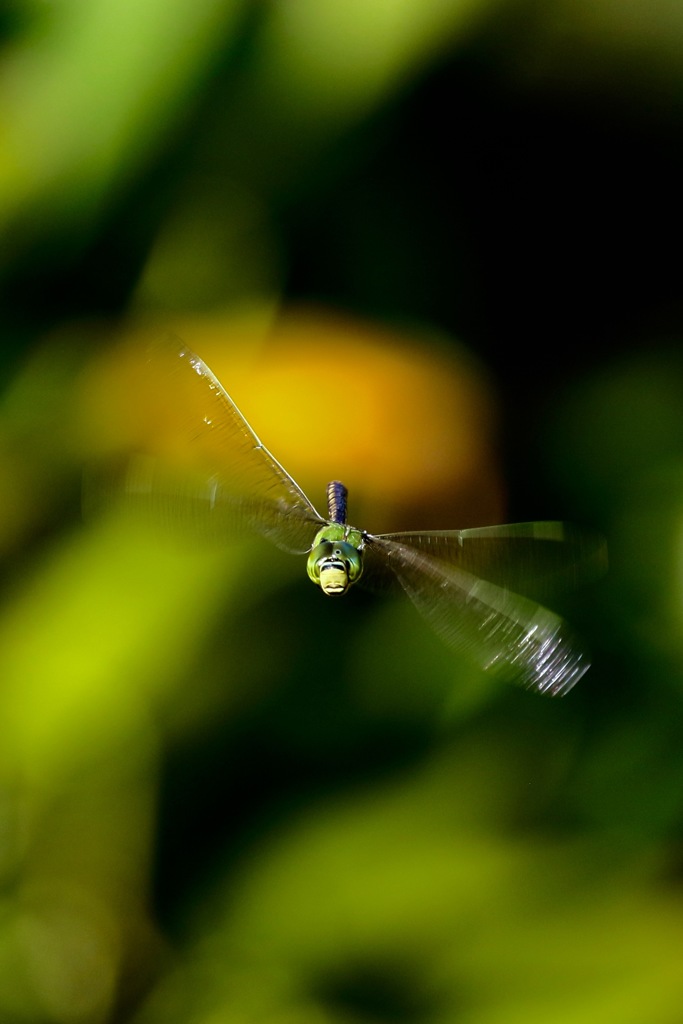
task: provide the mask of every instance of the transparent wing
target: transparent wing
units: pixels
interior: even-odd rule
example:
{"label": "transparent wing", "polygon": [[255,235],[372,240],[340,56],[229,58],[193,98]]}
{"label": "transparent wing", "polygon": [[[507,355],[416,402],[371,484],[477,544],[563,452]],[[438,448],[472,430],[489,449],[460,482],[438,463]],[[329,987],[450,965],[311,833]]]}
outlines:
{"label": "transparent wing", "polygon": [[86,503],[99,503],[111,497],[112,492],[124,493],[127,502],[159,519],[190,530],[192,534],[221,538],[244,529],[256,530],[287,551],[299,554],[309,550],[316,530],[324,521],[301,489],[260,440],[214,374],[202,360],[187,348],[170,345],[155,347],[141,371],[146,377],[146,388],[155,392],[155,410],[163,409],[164,420],[172,424],[172,429],[157,436],[152,429],[142,449],[125,460],[125,466],[116,473],[91,472],[86,482]]}
{"label": "transparent wing", "polygon": [[542,600],[547,600],[559,591],[573,588],[599,578],[607,568],[606,542],[599,534],[563,522],[529,522],[461,530],[395,533],[380,535],[379,539],[400,544],[504,588]]}
{"label": "transparent wing", "polygon": [[469,656],[483,668],[496,671],[530,689],[552,695],[562,695],[568,692],[589,668],[589,660],[579,647],[565,622],[543,606],[475,575],[455,565],[448,564],[388,536],[370,537],[365,548],[370,571],[380,559],[394,574],[407,594],[435,631],[452,650]]}

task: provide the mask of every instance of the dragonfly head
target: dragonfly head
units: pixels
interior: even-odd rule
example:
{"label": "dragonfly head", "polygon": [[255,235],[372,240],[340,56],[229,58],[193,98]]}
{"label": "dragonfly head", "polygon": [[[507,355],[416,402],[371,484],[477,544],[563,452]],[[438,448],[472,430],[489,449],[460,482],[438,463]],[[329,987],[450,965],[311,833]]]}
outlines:
{"label": "dragonfly head", "polygon": [[343,540],[323,540],[314,547],[309,556],[307,566],[308,574],[312,581],[319,585],[325,594],[330,596],[344,594],[353,582],[358,580],[362,572],[362,553],[355,545]]}

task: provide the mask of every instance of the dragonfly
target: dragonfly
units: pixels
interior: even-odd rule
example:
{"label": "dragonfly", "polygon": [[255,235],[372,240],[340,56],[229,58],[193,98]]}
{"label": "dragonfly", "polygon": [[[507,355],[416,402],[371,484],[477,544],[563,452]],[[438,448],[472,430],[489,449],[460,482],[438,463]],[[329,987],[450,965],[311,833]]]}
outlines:
{"label": "dragonfly", "polygon": [[563,522],[531,522],[463,529],[394,533],[372,533],[347,522],[348,492],[343,483],[334,480],[327,485],[327,515],[321,515],[297,483],[258,437],[219,380],[199,356],[182,345],[173,350],[170,370],[174,378],[174,406],[189,445],[208,468],[184,487],[171,483],[160,459],[143,456],[128,460],[124,490],[166,510],[175,503],[191,509],[194,520],[213,524],[218,535],[240,526],[260,534],[285,551],[307,557],[307,575],[328,598],[344,596],[359,582],[383,591],[388,586],[404,591],[446,646],[484,669],[505,676],[531,690],[554,696],[565,695],[589,669],[590,659],[566,622],[535,598],[522,594],[551,592],[558,582],[574,586],[600,574],[604,566],[604,544],[599,537]]}

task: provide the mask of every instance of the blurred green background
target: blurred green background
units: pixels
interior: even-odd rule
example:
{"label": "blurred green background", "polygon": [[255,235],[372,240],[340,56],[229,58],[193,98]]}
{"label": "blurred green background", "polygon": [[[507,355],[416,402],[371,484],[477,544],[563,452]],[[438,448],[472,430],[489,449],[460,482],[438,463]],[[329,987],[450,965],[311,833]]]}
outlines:
{"label": "blurred green background", "polygon": [[[0,552],[3,558],[0,617],[0,1020],[5,1024],[383,1024],[679,1024],[683,1007],[681,856],[683,813],[683,312],[680,263],[683,100],[683,7],[660,0],[362,0],[135,0],[9,0],[0,10]],[[564,701],[503,687],[451,657],[405,600],[386,601],[357,590],[344,602],[328,602],[306,581],[303,565],[257,540],[214,545],[168,536],[113,510],[83,525],[80,507],[82,465],[125,448],[135,430],[155,430],[159,398],[135,387],[148,338],[174,333],[211,364],[277,456],[319,505],[327,479],[340,475],[351,488],[351,519],[369,530],[464,526],[504,520],[567,519],[604,531],[611,551],[609,576],[559,605],[592,649],[594,668]],[[347,399],[331,412],[325,394],[341,373]]]}

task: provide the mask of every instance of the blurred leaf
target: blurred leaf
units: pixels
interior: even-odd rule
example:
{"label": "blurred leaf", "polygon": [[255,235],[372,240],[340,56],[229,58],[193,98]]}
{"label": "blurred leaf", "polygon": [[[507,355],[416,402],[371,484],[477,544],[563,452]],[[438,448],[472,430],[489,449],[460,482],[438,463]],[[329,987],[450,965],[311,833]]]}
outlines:
{"label": "blurred leaf", "polygon": [[240,875],[227,886],[224,911],[213,900],[200,929],[201,939],[149,1003],[139,1022],[209,1020],[221,1012],[234,1020],[295,1018],[297,1006],[312,1003],[331,1021],[396,1019],[457,1020],[477,1022],[546,1021],[557,1006],[557,1020],[619,1022],[653,1019],[674,1024],[682,991],[677,951],[683,937],[679,905],[670,895],[658,892],[653,877],[643,878],[630,866],[616,875],[598,843],[555,844],[482,830],[463,808],[490,797],[489,777],[479,786],[464,757],[437,759],[422,774],[315,808],[267,847],[248,855]]}
{"label": "blurred leaf", "polygon": [[5,55],[4,73],[0,89],[0,134],[3,140],[0,161],[0,224],[13,224],[18,217],[31,216],[34,229],[45,230],[40,219],[68,216],[84,227],[116,181],[141,162],[171,129],[201,81],[218,48],[234,30],[242,5],[232,0],[204,0],[175,3],[172,18],[166,5],[156,0],[123,4],[114,0],[75,0],[52,6]]}
{"label": "blurred leaf", "polygon": [[306,0],[294,5],[276,4],[271,7],[261,51],[266,61],[264,80],[277,95],[285,110],[296,108],[305,116],[319,118],[322,114],[329,120],[365,111],[380,100],[424,63],[436,55],[470,27],[473,17],[489,9],[490,0],[459,0],[449,3],[438,0],[416,3],[411,0],[375,0],[371,2],[330,0],[325,3]]}

